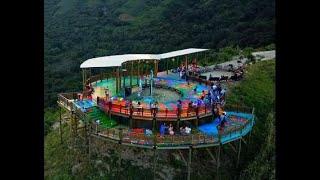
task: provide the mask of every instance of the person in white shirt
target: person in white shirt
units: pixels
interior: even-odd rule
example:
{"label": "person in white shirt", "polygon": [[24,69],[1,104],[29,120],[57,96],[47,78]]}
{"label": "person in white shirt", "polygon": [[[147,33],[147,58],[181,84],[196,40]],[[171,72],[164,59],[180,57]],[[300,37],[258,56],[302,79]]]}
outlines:
{"label": "person in white shirt", "polygon": [[169,133],[170,135],[174,135],[174,132],[172,124],[170,124],[169,127]]}
{"label": "person in white shirt", "polygon": [[191,132],[191,127],[190,129],[187,125],[187,127],[185,127],[185,132],[186,134],[190,134]]}

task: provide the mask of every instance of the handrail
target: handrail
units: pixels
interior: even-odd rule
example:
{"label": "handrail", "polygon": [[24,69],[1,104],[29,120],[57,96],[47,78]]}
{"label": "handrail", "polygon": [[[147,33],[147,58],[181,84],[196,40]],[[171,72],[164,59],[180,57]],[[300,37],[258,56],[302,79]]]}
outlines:
{"label": "handrail", "polygon": [[220,143],[227,143],[220,140],[225,137],[232,136],[232,134],[239,133],[239,135],[234,138],[230,138],[231,141],[238,139],[247,134],[243,134],[243,132],[246,127],[251,125],[251,120],[248,120],[245,124],[237,126],[231,127],[230,129],[223,132],[219,132],[218,136],[211,135],[207,135],[202,133],[193,134],[189,135],[168,135],[160,136],[159,134],[155,134],[148,136],[143,133],[145,132],[138,132],[126,130],[119,130],[118,133],[115,133],[115,129],[105,129],[101,134],[105,137],[115,140],[115,139],[128,144],[146,147],[149,146],[166,147],[170,148],[171,147],[181,147],[188,146],[193,145],[191,146],[208,145],[217,145]]}
{"label": "handrail", "polygon": [[[177,147],[194,145],[193,146],[208,144],[206,145],[213,145],[221,143],[221,138],[229,136],[231,137],[233,133],[239,133],[241,136],[234,138],[236,139],[240,138],[244,135],[243,130],[249,126],[253,126],[254,116],[253,119],[248,119],[244,124],[227,129],[223,132],[219,132],[219,136],[207,135],[200,133],[188,135],[187,136],[181,135],[165,135],[161,137],[157,134],[149,136],[145,135],[144,133],[140,134],[132,134],[132,132],[128,131],[112,129],[102,129],[96,122],[92,122],[95,128],[90,130],[94,130],[94,134],[96,134],[121,142],[128,143],[141,146],[141,145],[146,146]],[[74,101],[72,101],[77,94],[75,91],[70,93],[64,93],[58,94],[58,101],[63,104],[70,108],[74,111],[77,116],[86,122],[89,118],[86,113],[82,112],[79,108],[72,109]],[[170,110],[166,109],[162,109],[156,114],[156,118],[177,119],[177,110]],[[228,110],[232,110],[236,109],[237,111],[241,110],[248,111],[253,115],[255,109],[244,106],[236,105],[229,105],[225,108]],[[149,108],[142,108],[140,114],[137,113],[138,108],[133,108],[134,112],[134,116],[153,117],[153,116]],[[118,109],[120,113],[130,116],[130,110],[126,107],[120,104],[112,104],[112,109]],[[192,117],[196,117],[194,111],[190,113],[190,109],[184,107],[181,111],[181,117]],[[211,113],[211,108],[207,109],[204,105],[199,108],[199,115],[205,114],[209,112]],[[105,111],[109,110],[108,104],[102,101],[103,102],[99,104],[99,108]],[[193,116],[188,116],[188,114],[192,115]]]}

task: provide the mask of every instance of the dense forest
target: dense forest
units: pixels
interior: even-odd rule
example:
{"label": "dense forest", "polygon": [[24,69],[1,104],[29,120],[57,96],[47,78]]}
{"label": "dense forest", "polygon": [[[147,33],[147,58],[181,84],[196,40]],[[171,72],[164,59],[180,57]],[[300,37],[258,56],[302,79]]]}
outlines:
{"label": "dense forest", "polygon": [[212,49],[211,54],[211,61],[218,61],[220,49],[227,47],[246,48],[259,48],[274,43],[275,33],[275,0],[45,0],[44,19],[44,79],[45,108],[56,106],[56,94],[62,92],[80,90],[81,84],[80,63],[89,58],[124,53],[162,53],[191,47]]}

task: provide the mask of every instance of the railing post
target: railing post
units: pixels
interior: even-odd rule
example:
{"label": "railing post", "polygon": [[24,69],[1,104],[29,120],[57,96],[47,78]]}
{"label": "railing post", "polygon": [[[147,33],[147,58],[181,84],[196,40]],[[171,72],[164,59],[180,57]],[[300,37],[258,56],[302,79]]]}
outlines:
{"label": "railing post", "polygon": [[193,146],[193,139],[194,135],[191,135],[191,143]]}
{"label": "railing post", "polygon": [[122,129],[120,129],[119,132],[119,143],[121,144],[122,143],[123,135]]}
{"label": "railing post", "polygon": [[165,112],[165,116],[167,120],[167,117],[168,109],[166,107]]}
{"label": "railing post", "polygon": [[155,132],[153,132],[153,144],[156,149],[157,143],[157,136]]}

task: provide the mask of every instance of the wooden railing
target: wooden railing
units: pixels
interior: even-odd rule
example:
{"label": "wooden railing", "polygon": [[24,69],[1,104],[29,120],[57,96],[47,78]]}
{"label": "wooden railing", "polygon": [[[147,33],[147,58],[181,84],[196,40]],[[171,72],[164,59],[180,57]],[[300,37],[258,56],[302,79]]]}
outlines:
{"label": "wooden railing", "polygon": [[[98,126],[100,125],[95,124],[94,133],[101,136],[117,141],[120,143],[129,144],[134,146],[145,147],[152,147],[169,148],[167,149],[174,148],[182,148],[187,147],[191,145],[195,147],[200,146],[215,146],[221,143],[225,143],[236,140],[240,138],[245,135],[243,132],[246,128],[252,128],[252,124],[255,119],[248,119],[244,124],[228,127],[228,129],[223,130],[223,132],[219,131],[219,133],[217,136],[211,135],[206,135],[199,132],[194,134],[186,135],[174,134],[176,135],[168,135],[160,136],[159,134],[147,135],[143,132],[139,132],[131,131],[127,129],[103,129]],[[227,139],[226,141],[221,141],[222,138]],[[237,135],[232,137],[235,133]],[[249,132],[252,129],[248,129]],[[230,139],[227,138],[230,137]]]}
{"label": "wooden railing", "polygon": [[[125,143],[142,147],[152,147],[156,146],[166,148],[176,148],[190,146],[190,145],[195,146],[206,145],[213,146],[217,145],[221,143],[221,138],[232,136],[232,134],[238,133],[240,137],[236,137],[230,140],[231,141],[241,138],[243,134],[244,129],[249,127],[253,125],[254,118],[250,119],[243,124],[229,127],[222,132],[219,131],[219,136],[206,135],[201,133],[192,134],[188,135],[167,135],[161,136],[158,134],[148,136],[143,133],[133,133],[127,129],[102,128],[95,122],[91,122],[91,132],[93,133],[118,142],[121,143]],[[88,115],[77,108],[74,108],[72,100],[77,98],[77,93],[73,92],[71,93],[63,93],[58,95],[58,101],[59,103],[75,113],[77,117],[84,121],[84,122],[88,122],[89,118]],[[176,110],[172,110],[164,109],[166,110],[161,110],[156,114],[156,118],[164,118],[173,120],[177,120],[178,115]],[[236,105],[229,105],[224,109],[230,111],[242,112],[249,113],[253,115],[254,111],[254,108]],[[150,117],[154,117],[151,113],[150,109],[143,109],[143,107],[139,113],[138,108],[134,108],[134,112],[133,116]],[[112,104],[112,110],[116,109],[121,113],[130,116],[130,110],[122,105]],[[182,107],[181,118],[196,117],[196,112]],[[211,108],[208,109],[205,105],[199,108],[198,114],[199,116],[211,113]],[[107,112],[109,110],[107,105],[100,107],[100,108]]]}
{"label": "wooden railing", "polygon": [[168,108],[163,109],[159,108],[156,111],[156,113],[153,113],[153,110],[149,108],[140,108],[134,107],[131,109],[128,107],[119,104],[106,102],[102,100],[99,104],[100,109],[106,112],[107,113],[111,112],[109,113],[125,116],[130,116],[132,112],[132,117],[135,118],[149,118],[150,120],[155,117],[155,118],[163,120],[175,120],[175,121],[180,118],[181,120],[186,119],[195,118],[199,117],[212,115],[212,108],[205,105],[201,106],[197,108],[188,108],[186,107],[182,108],[180,112],[178,112],[178,108],[169,110]]}
{"label": "wooden railing", "polygon": [[237,104],[226,104],[224,107],[225,110],[228,111],[238,112],[249,113],[254,113],[252,112],[253,110],[254,109],[243,105]]}
{"label": "wooden railing", "polygon": [[72,92],[68,93],[62,93],[58,94],[58,103],[66,108],[71,111],[74,109],[73,104],[73,100],[76,99],[77,99],[77,94],[79,93],[75,92]]}

